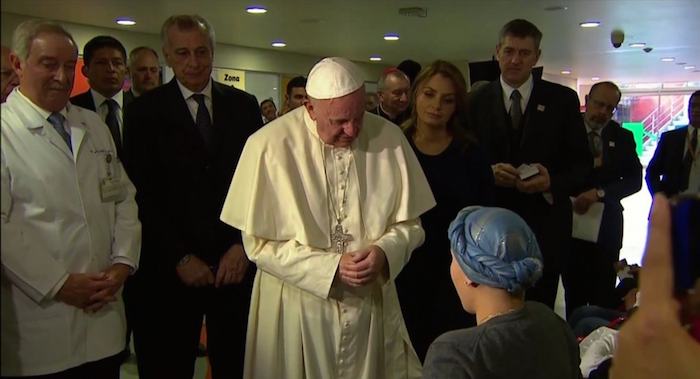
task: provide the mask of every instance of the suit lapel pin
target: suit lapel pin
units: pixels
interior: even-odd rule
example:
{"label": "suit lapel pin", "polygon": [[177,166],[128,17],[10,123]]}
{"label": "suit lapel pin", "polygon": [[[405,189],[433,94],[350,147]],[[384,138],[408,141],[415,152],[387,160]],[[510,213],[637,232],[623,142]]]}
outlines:
{"label": "suit lapel pin", "polygon": [[615,147],[615,142],[613,141],[609,141],[609,147]]}
{"label": "suit lapel pin", "polygon": [[546,111],[545,110],[545,106],[540,104],[538,104],[537,107],[537,111],[542,112]]}

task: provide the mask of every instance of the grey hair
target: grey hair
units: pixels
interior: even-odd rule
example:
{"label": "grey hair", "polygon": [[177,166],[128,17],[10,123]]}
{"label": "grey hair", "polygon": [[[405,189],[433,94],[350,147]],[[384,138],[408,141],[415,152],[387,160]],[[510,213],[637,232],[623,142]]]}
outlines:
{"label": "grey hair", "polygon": [[198,15],[175,15],[168,18],[164,23],[161,29],[161,39],[163,47],[168,46],[169,45],[168,34],[169,29],[174,26],[177,27],[180,31],[197,29],[206,34],[209,40],[212,52],[214,51],[215,43],[215,32],[213,28],[206,19]]}
{"label": "grey hair", "polygon": [[386,81],[388,77],[393,77],[401,79],[405,79],[410,85],[412,84],[410,79],[403,71],[393,68],[395,69],[389,69],[384,72],[380,77],[377,84],[377,92],[383,92],[386,87]]}
{"label": "grey hair", "polygon": [[12,49],[17,56],[23,61],[27,59],[29,55],[32,43],[41,33],[57,34],[62,35],[68,38],[76,49],[76,55],[78,50],[77,45],[71,34],[61,25],[55,21],[36,19],[23,21],[21,24],[17,26],[13,33],[12,44]]}

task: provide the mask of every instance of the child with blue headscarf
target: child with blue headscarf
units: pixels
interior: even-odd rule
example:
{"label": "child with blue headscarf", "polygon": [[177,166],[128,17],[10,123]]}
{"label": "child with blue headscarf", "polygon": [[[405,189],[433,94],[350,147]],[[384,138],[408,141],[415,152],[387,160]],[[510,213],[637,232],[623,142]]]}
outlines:
{"label": "child with blue headscarf", "polygon": [[555,379],[580,378],[578,345],[568,325],[545,305],[535,302],[525,302],[524,293],[540,278],[542,271],[542,257],[535,235],[518,215],[508,209],[473,206],[462,209],[450,225],[448,233],[453,260],[449,271],[465,311],[476,315],[477,326],[445,333],[430,346],[424,366],[423,378],[502,378]]}

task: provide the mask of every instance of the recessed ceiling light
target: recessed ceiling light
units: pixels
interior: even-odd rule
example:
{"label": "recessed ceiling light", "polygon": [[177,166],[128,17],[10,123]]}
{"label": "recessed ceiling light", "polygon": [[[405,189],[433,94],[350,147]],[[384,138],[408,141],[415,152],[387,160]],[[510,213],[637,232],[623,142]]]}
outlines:
{"label": "recessed ceiling light", "polygon": [[665,57],[661,58],[661,61],[666,62],[671,62],[675,61],[675,58],[671,57]]}
{"label": "recessed ceiling light", "polygon": [[596,81],[600,80],[600,77],[592,77],[591,79],[592,81]]}
{"label": "recessed ceiling light", "polygon": [[594,28],[600,26],[601,23],[598,21],[586,21],[580,23],[579,26],[583,28]]}
{"label": "recessed ceiling light", "polygon": [[369,58],[370,61],[380,61],[382,60],[381,56],[375,55],[371,56]]}
{"label": "recessed ceiling light", "polygon": [[687,70],[693,70],[697,67],[693,65],[687,65],[689,66],[685,66],[684,69]]}
{"label": "recessed ceiling light", "polygon": [[263,14],[267,12],[267,9],[261,6],[256,6],[258,5],[254,6],[250,6],[246,8],[246,12],[248,13],[255,14]]}
{"label": "recessed ceiling light", "polygon": [[642,48],[646,46],[646,43],[642,42],[634,42],[636,43],[631,43],[630,42],[629,47],[636,48]]}
{"label": "recessed ceiling light", "polygon": [[565,6],[549,6],[544,8],[545,11],[561,11],[566,10],[569,8]]}
{"label": "recessed ceiling light", "polygon": [[386,33],[383,38],[388,41],[394,41],[399,40],[399,34],[397,33]]}
{"label": "recessed ceiling light", "polygon": [[286,42],[285,42],[281,40],[275,40],[277,41],[273,41],[271,45],[274,47],[285,47],[287,45]]}
{"label": "recessed ceiling light", "polygon": [[125,26],[131,26],[136,24],[135,20],[131,17],[121,16],[122,17],[118,17],[114,20],[117,24]]}
{"label": "recessed ceiling light", "polygon": [[570,70],[563,70],[559,73],[566,75],[568,75],[572,73],[572,71]]}

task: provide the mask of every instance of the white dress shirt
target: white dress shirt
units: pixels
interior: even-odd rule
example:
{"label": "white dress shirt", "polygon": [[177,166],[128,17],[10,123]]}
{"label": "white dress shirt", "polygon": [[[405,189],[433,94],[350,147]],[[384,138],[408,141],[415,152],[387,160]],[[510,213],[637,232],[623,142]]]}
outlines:
{"label": "white dress shirt", "polygon": [[533,78],[531,74],[526,81],[519,87],[517,88],[512,87],[505,82],[502,76],[500,78],[500,83],[503,91],[503,98],[506,112],[510,112],[511,102],[510,98],[512,93],[516,88],[520,93],[521,97],[521,106],[522,114],[524,115],[526,111],[527,105],[532,92],[533,86]]}

